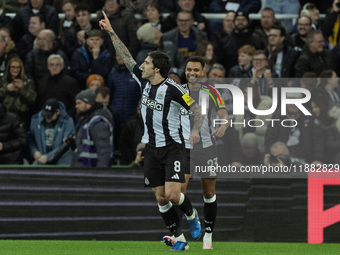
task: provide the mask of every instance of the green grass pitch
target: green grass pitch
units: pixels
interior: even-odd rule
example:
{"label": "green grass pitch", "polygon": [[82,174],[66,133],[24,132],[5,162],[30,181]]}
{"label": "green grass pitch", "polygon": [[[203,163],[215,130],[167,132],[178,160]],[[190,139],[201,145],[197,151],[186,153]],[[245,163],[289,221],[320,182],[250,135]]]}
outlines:
{"label": "green grass pitch", "polygon": [[[170,248],[159,242],[153,242],[147,241],[143,242],[125,241],[20,241],[4,240],[0,242],[0,255],[56,255],[98,255],[129,254],[133,255],[164,254],[169,253]],[[340,254],[340,244],[317,244],[295,243],[257,243],[235,242],[217,242],[213,243],[214,250],[202,250],[202,241],[189,242],[189,250],[183,252],[186,254],[199,254],[230,255],[277,255],[318,255],[329,254],[331,255]]]}

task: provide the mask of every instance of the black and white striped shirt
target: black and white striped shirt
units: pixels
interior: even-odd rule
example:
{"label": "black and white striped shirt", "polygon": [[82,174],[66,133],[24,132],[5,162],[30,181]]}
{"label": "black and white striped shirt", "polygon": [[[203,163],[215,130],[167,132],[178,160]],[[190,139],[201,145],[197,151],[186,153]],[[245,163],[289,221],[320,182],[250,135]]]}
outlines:
{"label": "black and white striped shirt", "polygon": [[183,107],[188,110],[193,101],[183,87],[170,79],[166,79],[159,84],[155,85],[151,85],[151,83],[141,78],[142,74],[141,69],[136,65],[133,71],[133,77],[142,88],[141,113],[144,124],[144,134],[142,138],[142,142],[157,147],[162,147],[167,146],[173,143],[182,143],[182,135],[180,127],[180,109]]}
{"label": "black and white striped shirt", "polygon": [[[195,144],[195,148],[207,148],[215,144],[215,139],[211,135],[215,129],[213,126],[213,120],[218,118],[215,113],[221,109],[226,109],[224,102],[221,95],[216,89],[202,85],[199,91],[190,91],[187,84],[183,84],[183,86],[189,94],[192,99],[196,102],[202,107],[205,106],[205,116],[204,121],[201,128],[200,133],[201,138],[199,143]],[[186,149],[193,149],[189,141],[190,132],[193,125],[194,120],[194,116],[191,116],[190,112],[182,108],[181,113],[181,122],[185,144]],[[205,100],[205,103],[202,101]]]}

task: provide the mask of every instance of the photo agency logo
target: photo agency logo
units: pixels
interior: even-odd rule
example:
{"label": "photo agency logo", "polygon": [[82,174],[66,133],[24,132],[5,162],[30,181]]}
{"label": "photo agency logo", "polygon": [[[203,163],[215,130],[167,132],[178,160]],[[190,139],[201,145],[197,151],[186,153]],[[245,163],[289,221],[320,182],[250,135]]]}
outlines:
{"label": "photo agency logo", "polygon": [[230,94],[232,98],[232,102],[231,115],[245,115],[245,108],[254,116],[270,116],[280,108],[280,115],[285,118],[275,118],[247,119],[237,123],[232,117],[230,120],[217,118],[213,120],[213,126],[215,127],[222,124],[226,124],[229,122],[230,126],[241,125],[244,127],[261,127],[267,124],[273,127],[277,122],[283,127],[295,127],[298,123],[296,119],[292,118],[292,114],[287,111],[287,105],[292,106],[298,111],[304,115],[311,116],[311,112],[303,105],[311,100],[311,92],[305,88],[297,87],[285,87],[283,86],[271,88],[272,95],[271,96],[271,106],[267,109],[257,109],[254,105],[254,95],[256,87],[247,87],[245,100],[245,93],[237,86],[226,82],[215,84],[212,86],[207,84],[209,80],[201,84],[204,92],[204,86],[209,88],[215,95],[211,93],[201,93],[200,96],[202,112],[202,115],[207,114],[207,105],[211,99],[215,105],[221,105],[224,100],[219,91],[227,90],[228,94]]}

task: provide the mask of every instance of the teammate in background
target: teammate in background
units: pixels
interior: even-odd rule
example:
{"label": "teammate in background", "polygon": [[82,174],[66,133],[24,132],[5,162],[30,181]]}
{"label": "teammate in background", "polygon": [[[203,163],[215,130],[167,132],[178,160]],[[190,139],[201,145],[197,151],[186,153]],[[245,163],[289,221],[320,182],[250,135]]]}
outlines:
{"label": "teammate in background", "polygon": [[[221,138],[230,124],[224,124],[214,130],[212,122],[217,116],[221,119],[225,119],[229,121],[229,117],[223,100],[219,92],[210,85],[201,83],[201,78],[205,78],[204,68],[205,62],[201,57],[195,56],[190,58],[186,61],[185,76],[188,83],[183,85],[191,98],[203,106],[204,99],[206,103],[206,112],[203,124],[200,132],[201,136],[200,142],[192,146],[188,141],[191,126],[194,120],[195,116],[191,116],[189,111],[182,110],[182,116],[181,120],[185,142],[186,151],[185,156],[186,156],[185,175],[186,182],[182,186],[182,192],[185,193],[190,177],[190,170],[194,171],[195,166],[218,166],[218,153],[215,141],[215,137]],[[212,249],[212,235],[217,213],[217,206],[215,190],[216,180],[215,176],[201,176],[201,185],[203,193],[204,209],[205,234],[203,240],[203,249]],[[162,238],[166,245],[171,246],[173,241],[173,237],[166,236]]]}
{"label": "teammate in background", "polygon": [[170,79],[166,78],[170,68],[170,62],[169,58],[165,53],[157,51],[151,52],[139,68],[128,50],[113,30],[105,13],[103,12],[104,18],[99,21],[100,28],[109,33],[116,52],[124,61],[127,68],[141,87],[143,92],[142,99],[141,112],[144,124],[144,134],[142,138],[142,142],[147,144],[145,150],[145,160],[144,164],[145,186],[152,187],[163,219],[167,227],[176,239],[171,251],[179,251],[187,249],[188,245],[186,240],[179,226],[180,220],[173,205],[177,206],[180,210],[184,212],[187,218],[193,238],[196,239],[200,238],[201,227],[196,209],[194,209],[188,197],[181,192],[181,185],[185,180],[182,166],[184,147],[181,140],[180,123],[180,110],[181,106],[188,110],[190,109],[196,117],[189,140],[192,145],[198,142],[200,138],[199,131],[203,122],[200,105],[193,101],[183,87],[174,82]]}

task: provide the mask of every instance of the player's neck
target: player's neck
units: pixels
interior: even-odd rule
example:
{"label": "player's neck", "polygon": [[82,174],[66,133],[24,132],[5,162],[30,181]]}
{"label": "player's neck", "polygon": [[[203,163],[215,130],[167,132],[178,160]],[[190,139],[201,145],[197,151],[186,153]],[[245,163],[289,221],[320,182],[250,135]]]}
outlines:
{"label": "player's neck", "polygon": [[155,76],[149,79],[149,81],[151,84],[152,85],[157,85],[164,81],[166,79],[160,75],[155,75]]}

